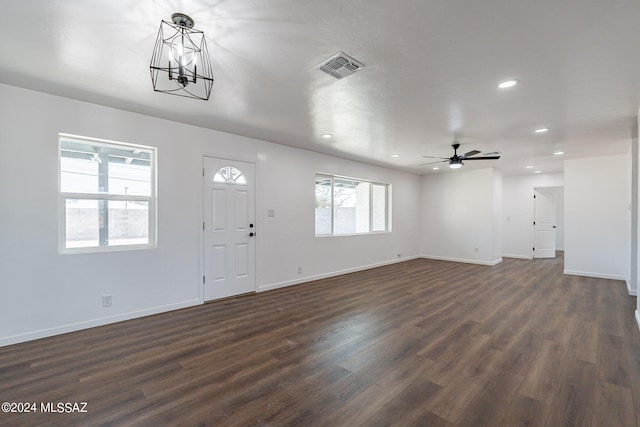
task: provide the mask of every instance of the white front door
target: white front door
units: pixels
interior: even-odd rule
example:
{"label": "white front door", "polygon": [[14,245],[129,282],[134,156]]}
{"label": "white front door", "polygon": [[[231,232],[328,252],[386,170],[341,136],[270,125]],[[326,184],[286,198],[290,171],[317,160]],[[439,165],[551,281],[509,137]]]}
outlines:
{"label": "white front door", "polygon": [[554,192],[552,188],[536,188],[534,192],[534,258],[555,258],[556,246],[556,210]]}
{"label": "white front door", "polygon": [[255,182],[255,164],[245,162],[209,157],[204,157],[204,270],[204,300],[213,300],[251,292],[255,292],[255,196],[254,192]]}

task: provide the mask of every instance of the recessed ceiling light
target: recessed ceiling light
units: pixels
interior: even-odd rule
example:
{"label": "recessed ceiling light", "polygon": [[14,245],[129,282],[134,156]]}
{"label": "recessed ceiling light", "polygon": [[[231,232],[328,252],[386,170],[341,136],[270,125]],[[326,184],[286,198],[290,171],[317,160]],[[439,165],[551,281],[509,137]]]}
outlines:
{"label": "recessed ceiling light", "polygon": [[441,168],[437,167],[433,167],[433,170],[438,170]]}
{"label": "recessed ceiling light", "polygon": [[334,136],[331,134],[324,134],[323,133],[322,138],[326,139],[330,139]]}
{"label": "recessed ceiling light", "polygon": [[537,174],[541,173],[541,170],[537,170],[535,171],[533,172]]}
{"label": "recessed ceiling light", "polygon": [[534,129],[534,133],[539,134],[548,132],[549,129],[547,128],[539,128],[535,130]]}
{"label": "recessed ceiling light", "polygon": [[553,155],[562,155],[565,153],[562,151],[558,151],[553,153],[555,154]]}
{"label": "recessed ceiling light", "polygon": [[400,156],[399,154],[395,153],[390,156],[393,158],[399,158]]}
{"label": "recessed ceiling light", "polygon": [[508,80],[501,82],[498,86],[498,88],[503,89],[509,88],[513,87],[519,83],[519,81],[515,79],[511,79],[513,80]]}
{"label": "recessed ceiling light", "polygon": [[532,169],[534,167],[531,165],[525,167],[528,169]]}

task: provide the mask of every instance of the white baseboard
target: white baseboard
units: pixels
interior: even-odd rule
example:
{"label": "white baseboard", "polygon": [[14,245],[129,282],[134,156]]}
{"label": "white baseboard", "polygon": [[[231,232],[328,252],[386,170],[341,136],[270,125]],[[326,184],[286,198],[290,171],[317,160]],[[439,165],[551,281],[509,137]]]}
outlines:
{"label": "white baseboard", "polygon": [[638,328],[640,329],[640,311],[638,310],[635,311],[635,316],[637,324],[638,324]]}
{"label": "white baseboard", "polygon": [[492,261],[485,261],[470,259],[455,258],[451,257],[446,257],[430,255],[422,255],[422,258],[429,259],[444,261],[456,262],[474,264],[483,265],[494,266],[504,261],[502,258]]}
{"label": "white baseboard", "polygon": [[502,254],[503,259],[504,258],[508,258],[525,259],[529,260],[533,259],[532,256],[523,255],[513,254]]}
{"label": "white baseboard", "polygon": [[632,289],[631,286],[630,282],[627,278],[626,283],[628,292],[630,296],[637,296],[637,290]]}
{"label": "white baseboard", "polygon": [[617,280],[626,281],[628,279],[624,276],[615,275],[599,273],[570,270],[565,270],[562,272],[567,275],[572,275],[588,277]]}
{"label": "white baseboard", "polygon": [[270,284],[258,286],[257,292],[262,292],[281,288],[300,284],[322,279],[365,270],[407,261],[420,258],[419,256],[410,256],[397,259],[347,269],[311,276]]}
{"label": "white baseboard", "polygon": [[91,328],[147,316],[189,307],[199,305],[204,302],[199,299],[195,299],[178,303],[141,310],[80,322],[19,334],[0,338],[0,347],[62,334]]}

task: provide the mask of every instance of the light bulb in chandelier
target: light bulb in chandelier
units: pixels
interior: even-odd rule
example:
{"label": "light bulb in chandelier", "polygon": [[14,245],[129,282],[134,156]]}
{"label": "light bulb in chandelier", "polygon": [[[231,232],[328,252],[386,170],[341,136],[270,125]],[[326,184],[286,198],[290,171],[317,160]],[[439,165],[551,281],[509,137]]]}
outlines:
{"label": "light bulb in chandelier", "polygon": [[182,65],[184,68],[193,64],[195,66],[197,61],[197,57],[196,53],[193,48],[186,46],[181,36],[177,36],[171,44],[170,55],[172,59],[176,63]]}

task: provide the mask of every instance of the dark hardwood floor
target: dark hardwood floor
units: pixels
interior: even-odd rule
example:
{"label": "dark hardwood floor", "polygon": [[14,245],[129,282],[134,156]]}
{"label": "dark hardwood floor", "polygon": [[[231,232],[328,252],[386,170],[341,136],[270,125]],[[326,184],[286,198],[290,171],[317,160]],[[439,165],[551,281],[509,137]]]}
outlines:
{"label": "dark hardwood floor", "polygon": [[[505,260],[501,265],[490,267],[429,260],[416,260],[260,294],[247,296],[32,342],[0,348],[0,402],[37,402],[38,413],[0,413],[0,425],[76,425],[365,426],[637,426],[640,421],[640,336],[634,317],[636,299],[627,295],[624,282],[562,275],[562,258],[551,260]],[[40,402],[87,402],[86,413],[41,413]]]}

